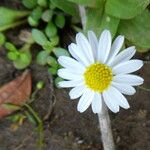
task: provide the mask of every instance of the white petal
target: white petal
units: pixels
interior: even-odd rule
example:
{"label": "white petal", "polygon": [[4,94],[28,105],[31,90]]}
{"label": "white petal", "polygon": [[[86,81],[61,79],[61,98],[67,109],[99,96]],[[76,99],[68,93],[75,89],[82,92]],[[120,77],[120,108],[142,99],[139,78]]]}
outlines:
{"label": "white petal", "polygon": [[105,63],[108,57],[110,51],[111,45],[111,36],[110,31],[106,30],[104,30],[101,35],[100,38],[98,46],[98,61],[102,62],[100,63]]}
{"label": "white petal", "polygon": [[113,61],[116,55],[117,55],[121,48],[124,42],[124,36],[118,36],[113,43],[111,48],[109,56],[107,62],[108,65]]}
{"label": "white petal", "polygon": [[78,70],[82,72],[86,71],[85,70],[85,68],[82,64],[71,58],[66,56],[60,56],[58,60],[59,63],[64,67],[71,70],[75,70],[78,71]]}
{"label": "white petal", "polygon": [[62,81],[58,83],[59,87],[67,88],[71,87],[75,87],[81,85],[83,85],[83,80],[79,80],[75,81]]}
{"label": "white petal", "polygon": [[76,74],[69,71],[71,70],[65,69],[59,69],[57,73],[59,77],[64,78],[62,79],[73,80],[78,80],[83,79],[83,78],[82,74]]}
{"label": "white petal", "polygon": [[87,57],[90,64],[94,63],[94,59],[91,47],[87,39],[82,33],[78,33],[76,36],[76,40],[77,44],[84,53],[86,57]]}
{"label": "white petal", "polygon": [[113,81],[120,83],[125,83],[130,85],[135,86],[143,84],[144,80],[144,79],[136,75],[126,74],[119,74],[121,75],[117,75],[113,77]]}
{"label": "white petal", "polygon": [[117,102],[116,103],[116,99],[113,98],[111,94],[111,91],[110,93],[108,89],[107,91],[104,91],[103,94],[103,98],[105,103],[110,110],[114,112],[114,113],[119,112],[119,106]]}
{"label": "white petal", "polygon": [[98,40],[94,32],[92,31],[88,31],[88,36],[89,42],[91,46],[93,54],[95,60],[97,60],[97,54],[98,44]]}
{"label": "white petal", "polygon": [[86,89],[80,99],[77,107],[77,110],[82,113],[83,112],[89,107],[92,102],[94,96],[94,92],[89,89]]}
{"label": "white petal", "polygon": [[112,86],[116,88],[122,93],[126,95],[134,95],[136,91],[135,88],[134,88],[130,85],[122,83],[120,83],[112,82]]}
{"label": "white petal", "polygon": [[70,53],[74,58],[80,62],[85,66],[91,65],[90,64],[88,61],[88,60],[83,52],[79,47],[79,46],[73,43],[69,45],[68,48]]}
{"label": "white petal", "polygon": [[102,109],[102,98],[100,93],[95,93],[94,96],[92,103],[92,109],[94,113],[100,113]]}
{"label": "white petal", "polygon": [[134,46],[130,47],[124,50],[117,55],[112,62],[107,65],[114,66],[118,64],[126,61],[131,59],[134,55],[136,51]]}
{"label": "white petal", "polygon": [[131,73],[136,71],[140,69],[143,65],[143,61],[139,60],[129,60],[131,61],[127,61],[119,64],[114,67],[113,68],[113,73],[116,74],[122,74]]}
{"label": "white petal", "polygon": [[80,97],[84,92],[86,88],[84,85],[79,85],[81,86],[77,86],[70,90],[69,95],[71,99],[75,99]]}
{"label": "white petal", "polygon": [[108,92],[110,96],[113,100],[114,101],[117,103],[119,103],[117,104],[123,108],[128,109],[130,107],[126,98],[115,88],[111,86],[107,92]]}

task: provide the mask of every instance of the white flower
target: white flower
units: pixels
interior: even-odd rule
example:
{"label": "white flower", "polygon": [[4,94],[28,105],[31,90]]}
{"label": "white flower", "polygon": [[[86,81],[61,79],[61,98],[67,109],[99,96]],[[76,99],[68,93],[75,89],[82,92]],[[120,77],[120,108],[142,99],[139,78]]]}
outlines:
{"label": "white flower", "polygon": [[129,74],[138,70],[143,66],[143,61],[135,59],[129,60],[132,58],[136,51],[134,46],[127,48],[122,51],[120,51],[124,41],[124,36],[118,36],[112,44],[111,43],[112,41],[110,32],[108,30],[104,30],[101,35],[99,41],[93,32],[91,31],[88,32],[88,39],[81,33],[76,34],[76,44],[73,43],[69,45],[69,51],[73,58],[62,56],[59,57],[58,61],[64,68],[58,70],[58,75],[68,81],[61,81],[59,84],[60,87],[68,88],[72,88],[69,94],[71,99],[75,99],[80,97],[80,99],[77,108],[78,112],[83,112],[91,105],[94,113],[100,113],[102,108],[103,100],[110,110],[114,112],[118,112],[120,107],[127,109],[129,108],[129,104],[123,94],[128,95],[132,95],[136,92],[134,86],[142,84],[144,80],[140,76]]}

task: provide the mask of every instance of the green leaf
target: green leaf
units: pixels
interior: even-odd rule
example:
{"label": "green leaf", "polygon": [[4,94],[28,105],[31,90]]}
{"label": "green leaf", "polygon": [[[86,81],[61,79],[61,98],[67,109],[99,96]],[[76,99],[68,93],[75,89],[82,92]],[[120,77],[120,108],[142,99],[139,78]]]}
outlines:
{"label": "green leaf", "polygon": [[29,121],[34,125],[37,125],[37,122],[33,115],[32,115],[27,111],[25,111],[26,116]]}
{"label": "green leaf", "polygon": [[55,19],[55,23],[57,27],[62,28],[64,27],[65,23],[65,17],[62,15],[57,15]]}
{"label": "green leaf", "polygon": [[7,119],[13,122],[17,122],[21,119],[26,117],[22,114],[20,113],[16,114],[14,114],[7,117],[6,119]]}
{"label": "green leaf", "polygon": [[37,4],[37,0],[22,0],[23,5],[29,9],[33,9]]}
{"label": "green leaf", "polygon": [[57,61],[54,57],[50,56],[48,56],[47,59],[47,64],[51,65],[53,67],[57,67],[58,65]]}
{"label": "green leaf", "polygon": [[12,63],[14,64],[15,68],[19,69],[23,69],[27,67],[31,62],[31,54],[29,50],[25,50],[27,51],[23,51],[19,52],[20,54],[17,60],[16,60]]}
{"label": "green leaf", "polygon": [[5,35],[4,34],[0,32],[0,46],[1,46],[5,43],[6,39]]}
{"label": "green leaf", "polygon": [[16,20],[25,16],[29,14],[29,12],[27,11],[19,11],[3,7],[0,7],[0,27],[4,27],[4,26],[16,21]]}
{"label": "green leaf", "polygon": [[100,32],[101,32],[105,29],[106,29],[110,30],[112,37],[114,37],[117,31],[120,20],[114,17],[110,16],[105,13],[104,12],[101,22],[99,29],[100,27]]}
{"label": "green leaf", "polygon": [[48,22],[52,19],[53,13],[53,11],[51,10],[47,10],[43,12],[45,13],[42,14],[42,20],[46,22]]}
{"label": "green leaf", "polygon": [[58,83],[65,80],[61,79],[63,78],[57,77],[54,81],[56,87],[59,88]]}
{"label": "green leaf", "polygon": [[87,8],[86,10],[86,14],[87,18],[85,29],[85,32],[86,34],[88,30],[92,30],[97,34],[95,35],[99,36],[101,32],[105,29],[107,29],[111,31],[112,37],[116,34],[119,22],[119,19],[113,17],[106,14],[103,9],[104,5],[104,3],[100,3],[99,6],[100,7],[95,9],[91,8]]}
{"label": "green leaf", "polygon": [[41,18],[42,14],[42,8],[38,6],[38,8],[37,6],[34,10],[33,8],[33,11],[32,11],[30,16],[36,21],[37,21]]}
{"label": "green leaf", "polygon": [[100,9],[87,8],[86,11],[86,21],[85,32],[87,33],[88,30],[93,30],[98,36],[100,33],[100,29],[101,19],[103,11],[103,4],[101,4],[99,8]]}
{"label": "green leaf", "polygon": [[118,18],[125,19],[129,19],[134,17],[139,14],[150,4],[150,0],[107,0],[106,2],[105,9],[107,14],[108,12],[108,14]]}
{"label": "green leaf", "polygon": [[51,22],[49,22],[46,27],[45,30],[45,32],[48,37],[49,38],[54,37],[57,33],[57,29],[55,25]]}
{"label": "green leaf", "polygon": [[34,19],[30,16],[28,18],[28,22],[30,26],[34,26],[34,27],[38,26],[39,23],[40,22]]}
{"label": "green leaf", "polygon": [[56,75],[57,73],[57,67],[50,67],[48,70],[49,73],[53,75]]}
{"label": "green leaf", "polygon": [[17,60],[18,56],[18,54],[14,52],[8,52],[7,55],[8,58],[13,61]]}
{"label": "green leaf", "polygon": [[54,46],[56,46],[59,42],[59,36],[55,35],[57,36],[55,36],[50,39]]}
{"label": "green leaf", "polygon": [[47,58],[49,54],[47,51],[42,51],[38,53],[36,60],[39,65],[46,65],[47,63]]}
{"label": "green leaf", "polygon": [[57,57],[62,56],[70,56],[67,50],[62,48],[56,47],[58,48],[54,48],[53,51],[53,52]]}
{"label": "green leaf", "polygon": [[37,2],[40,6],[45,7],[47,6],[47,0],[37,0]]}
{"label": "green leaf", "polygon": [[78,10],[77,6],[73,3],[69,2],[66,0],[51,0],[51,3],[58,8],[69,14],[73,16],[80,16],[78,14]]}
{"label": "green leaf", "polygon": [[37,29],[32,29],[32,34],[33,38],[37,44],[38,43],[39,45],[43,45],[47,43],[46,42],[49,40],[47,38],[43,32]]}
{"label": "green leaf", "polygon": [[15,51],[13,52],[17,51],[17,49],[12,43],[8,42],[5,43],[5,48],[10,51]]}
{"label": "green leaf", "polygon": [[145,48],[150,48],[150,12],[147,10],[146,9],[143,13],[134,18],[130,20],[125,20],[121,21],[120,25],[119,26],[119,30],[118,32],[123,35],[125,35],[126,38],[131,42],[139,47],[144,49]]}
{"label": "green leaf", "polygon": [[48,41],[43,45],[42,44],[42,48],[48,52],[50,53],[51,52],[53,47],[55,46],[52,42]]}
{"label": "green leaf", "polygon": [[39,81],[36,85],[36,88],[39,90],[45,87],[43,86],[45,85],[43,81]]}
{"label": "green leaf", "polygon": [[4,103],[6,104],[2,104],[2,107],[9,110],[20,110],[21,108],[22,107],[9,103]]}
{"label": "green leaf", "polygon": [[67,1],[73,2],[77,4],[78,4],[91,7],[97,7],[97,1],[103,1],[101,0],[69,0]]}

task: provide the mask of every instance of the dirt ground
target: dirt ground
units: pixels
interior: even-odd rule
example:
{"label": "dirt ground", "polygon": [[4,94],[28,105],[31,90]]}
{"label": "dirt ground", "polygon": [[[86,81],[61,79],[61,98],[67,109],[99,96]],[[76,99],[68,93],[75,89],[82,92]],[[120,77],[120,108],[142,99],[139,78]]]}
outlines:
{"label": "dirt ground", "polygon": [[[30,68],[32,76],[33,84],[33,89],[35,89],[35,85],[39,80],[44,80],[46,86],[42,90],[37,93],[36,99],[32,105],[34,109],[38,112],[44,123],[44,128],[45,150],[102,150],[101,136],[100,135],[97,117],[98,116],[92,113],[91,108],[84,113],[80,114],[76,109],[77,104],[79,100],[70,100],[68,96],[68,90],[58,89],[54,88],[52,82],[52,78],[48,75],[46,67],[40,66],[33,62]],[[129,110],[125,110],[121,109],[120,113],[114,114],[109,111],[111,119],[113,133],[116,146],[117,150],[150,150],[150,92],[147,92],[138,88],[137,89],[136,95],[128,97],[129,102],[131,107]],[[0,150],[38,150],[37,140],[38,136],[33,125],[29,121],[25,120],[23,124],[15,131],[12,130],[12,122],[4,118],[0,120]],[[13,66],[11,62],[6,58],[6,51],[2,48],[0,48],[0,86],[14,79],[22,71],[17,71]],[[150,88],[150,53],[145,54],[140,54],[136,57],[143,59],[145,62],[143,69],[141,69],[139,73],[145,80],[143,87]],[[9,6],[8,0],[3,1],[6,3],[0,1],[0,5],[4,4]],[[12,36],[9,34],[10,38],[14,38],[14,42],[18,40],[17,37]]]}
{"label": "dirt ground", "polygon": [[[52,108],[54,108],[48,120],[44,121],[44,132],[45,136],[46,150],[102,150],[101,139],[98,126],[97,116],[91,112],[91,109],[88,109],[85,113],[81,114],[76,111],[76,107],[78,100],[69,100],[68,91],[54,88],[54,91],[52,91],[52,84],[50,81],[50,77],[47,73],[47,68],[39,66],[34,63],[30,66],[33,82],[33,90],[36,82],[43,79],[46,84],[45,88],[38,92],[35,102],[33,103],[33,107],[40,115],[44,119]],[[150,144],[150,93],[147,92],[137,88],[137,92],[134,96],[128,97],[131,108],[128,110],[122,110],[116,114],[110,113],[112,124],[112,128],[117,149],[118,150],[149,150]],[[4,118],[0,122],[0,150],[38,150],[37,142],[38,136],[36,132],[34,131],[35,127],[29,122],[27,120],[15,131],[11,130],[12,123]],[[6,57],[6,52],[3,48],[0,51],[0,86],[12,80],[17,75],[21,72],[16,70],[11,63]],[[145,79],[144,87],[149,87],[150,83],[149,77],[150,75],[150,65],[149,61],[145,61],[145,65],[139,74]],[[56,96],[56,104],[52,107],[54,99],[53,94]],[[146,58],[149,57],[147,53]]]}

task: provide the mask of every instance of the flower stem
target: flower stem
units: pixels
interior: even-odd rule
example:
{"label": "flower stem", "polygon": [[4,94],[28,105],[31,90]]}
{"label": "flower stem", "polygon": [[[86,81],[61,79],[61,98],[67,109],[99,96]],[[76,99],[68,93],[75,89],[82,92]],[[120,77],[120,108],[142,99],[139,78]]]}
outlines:
{"label": "flower stem", "polygon": [[104,150],[115,150],[115,146],[112,133],[110,119],[107,107],[103,104],[101,113],[98,114],[98,117],[100,128],[102,139],[103,146]]}
{"label": "flower stem", "polygon": [[[106,106],[104,105],[106,104],[103,104],[101,113],[98,114],[98,117],[100,129],[102,137],[102,141],[104,149],[105,150],[115,150],[115,146],[112,133],[110,121],[109,114]],[[79,4],[79,9],[81,20],[82,26],[85,31],[86,25],[86,11],[84,6],[80,6]]]}
{"label": "flower stem", "polygon": [[86,26],[86,14],[85,7],[80,5],[79,4],[79,9],[81,20],[83,30],[85,30]]}

